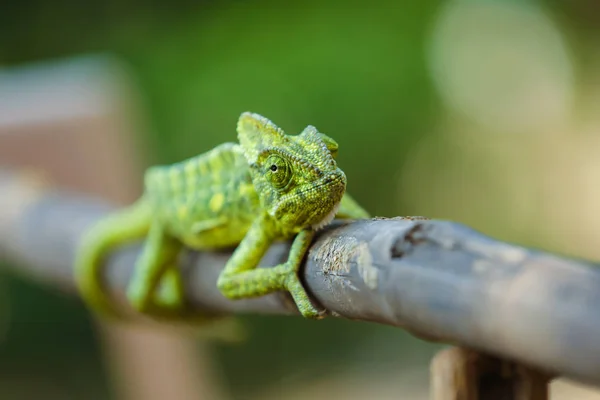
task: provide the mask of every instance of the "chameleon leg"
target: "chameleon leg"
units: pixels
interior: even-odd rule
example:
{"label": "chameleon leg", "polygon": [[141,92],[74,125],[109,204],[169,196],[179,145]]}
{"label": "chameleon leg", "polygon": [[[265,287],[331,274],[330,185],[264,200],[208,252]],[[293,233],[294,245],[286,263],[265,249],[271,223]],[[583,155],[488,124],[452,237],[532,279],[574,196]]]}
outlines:
{"label": "chameleon leg", "polygon": [[[181,285],[177,284],[176,269],[168,267],[175,264],[178,254],[181,249],[181,244],[166,235],[161,225],[154,223],[150,228],[143,250],[136,263],[133,277],[127,289],[127,296],[132,306],[138,311],[144,313],[150,313],[160,305],[164,306],[182,303]],[[161,298],[158,289],[162,277],[165,285],[166,294]]]}
{"label": "chameleon leg", "polygon": [[298,273],[301,264],[315,234],[315,232],[310,230],[302,230],[296,237],[292,245],[288,259],[285,265],[287,272],[284,282],[285,287],[291,294],[301,314],[306,317],[316,317],[320,316],[319,311],[314,307],[301,283]]}
{"label": "chameleon leg", "polygon": [[184,291],[183,284],[180,272],[175,264],[171,264],[166,270],[160,282],[157,293],[155,295],[155,303],[160,308],[175,310],[181,310],[184,305],[184,298],[183,293]]}
{"label": "chameleon leg", "polygon": [[218,280],[218,287],[225,296],[232,299],[237,299],[261,296],[279,290],[288,290],[292,296],[301,314],[305,317],[312,318],[319,317],[320,313],[312,304],[298,277],[298,270],[314,235],[313,231],[301,231],[294,240],[287,262],[270,268],[264,268],[254,269],[268,248],[271,242],[262,230],[261,224],[255,224],[245,238],[240,244],[230,259]]}

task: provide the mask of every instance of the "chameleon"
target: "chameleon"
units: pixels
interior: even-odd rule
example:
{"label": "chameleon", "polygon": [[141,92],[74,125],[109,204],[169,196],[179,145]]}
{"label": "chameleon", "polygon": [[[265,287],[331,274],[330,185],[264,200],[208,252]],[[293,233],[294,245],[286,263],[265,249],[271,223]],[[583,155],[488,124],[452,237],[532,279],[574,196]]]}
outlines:
{"label": "chameleon", "polygon": [[[227,142],[201,154],[174,164],[151,166],[144,173],[144,188],[140,197],[132,204],[101,219],[85,232],[76,255],[75,265],[77,286],[84,300],[90,308],[101,314],[119,316],[118,307],[110,298],[102,281],[103,261],[113,248],[138,240],[143,240],[142,250],[135,262],[133,275],[126,289],[126,299],[135,312],[152,316],[178,315],[185,307],[182,277],[177,265],[180,252],[185,248],[208,251],[236,247],[216,281],[219,291],[230,300],[262,296],[277,291],[289,291],[300,314],[307,318],[322,318],[324,313],[313,305],[298,275],[300,265],[317,231],[330,223],[335,217],[343,219],[369,219],[369,214],[346,192],[347,178],[336,162],[338,142],[310,125],[296,135],[289,135],[267,118],[255,113],[243,112],[237,122],[237,143]],[[293,239],[287,262],[268,268],[256,268],[266,252],[274,241]]]}

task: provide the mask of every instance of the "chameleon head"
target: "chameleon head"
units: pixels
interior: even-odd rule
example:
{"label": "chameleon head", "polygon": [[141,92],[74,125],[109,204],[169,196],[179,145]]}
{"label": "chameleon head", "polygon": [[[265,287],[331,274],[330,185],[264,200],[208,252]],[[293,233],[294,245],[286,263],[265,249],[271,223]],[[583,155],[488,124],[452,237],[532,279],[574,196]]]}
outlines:
{"label": "chameleon head", "polygon": [[286,135],[283,131],[269,120],[259,115],[251,113],[243,113],[238,122],[238,137],[245,156],[250,166],[253,183],[260,198],[262,205],[283,232],[295,232],[308,227],[318,229],[326,225],[333,219],[346,188],[346,175],[338,168],[334,158],[337,153],[337,144],[334,140],[319,132],[312,126],[306,127],[299,135],[293,136]]}

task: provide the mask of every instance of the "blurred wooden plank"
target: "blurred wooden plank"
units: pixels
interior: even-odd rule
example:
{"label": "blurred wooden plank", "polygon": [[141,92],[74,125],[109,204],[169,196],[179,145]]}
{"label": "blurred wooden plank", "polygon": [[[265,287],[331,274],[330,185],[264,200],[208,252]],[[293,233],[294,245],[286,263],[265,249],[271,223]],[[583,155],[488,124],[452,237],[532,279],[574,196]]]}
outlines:
{"label": "blurred wooden plank", "polygon": [[[145,153],[141,140],[135,141],[135,133],[141,129],[141,114],[137,111],[135,93],[117,62],[107,57],[83,57],[56,62],[27,66],[18,69],[0,71],[0,167],[31,170],[42,173],[55,186],[105,198],[121,205],[132,201],[141,193],[142,161],[138,155]],[[206,349],[197,342],[172,331],[152,330],[141,327],[124,327],[102,326],[103,340],[119,398],[135,400],[212,398],[223,398],[215,384]]]}
{"label": "blurred wooden plank", "polygon": [[458,347],[453,347],[440,351],[434,358],[431,365],[431,399],[436,400],[548,400],[550,377],[522,365],[495,358],[484,354]]}
{"label": "blurred wooden plank", "polygon": [[0,165],[42,170],[56,185],[107,198],[122,204],[134,200],[141,191],[142,160],[138,156],[146,151],[140,140],[136,141],[134,133],[139,130],[136,125],[141,124],[141,113],[136,111],[134,93],[126,83],[125,77],[114,60],[102,57],[89,57],[46,64],[33,65],[13,70],[0,71]]}

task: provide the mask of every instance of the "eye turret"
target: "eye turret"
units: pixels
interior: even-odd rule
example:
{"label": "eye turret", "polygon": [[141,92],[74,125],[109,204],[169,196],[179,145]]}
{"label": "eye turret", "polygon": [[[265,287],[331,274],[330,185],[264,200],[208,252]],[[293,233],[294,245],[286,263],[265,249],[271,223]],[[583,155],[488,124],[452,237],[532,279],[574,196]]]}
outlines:
{"label": "eye turret", "polygon": [[264,164],[267,168],[266,175],[267,179],[275,189],[283,189],[290,183],[292,176],[292,169],[287,160],[282,157],[278,155],[270,155]]}

